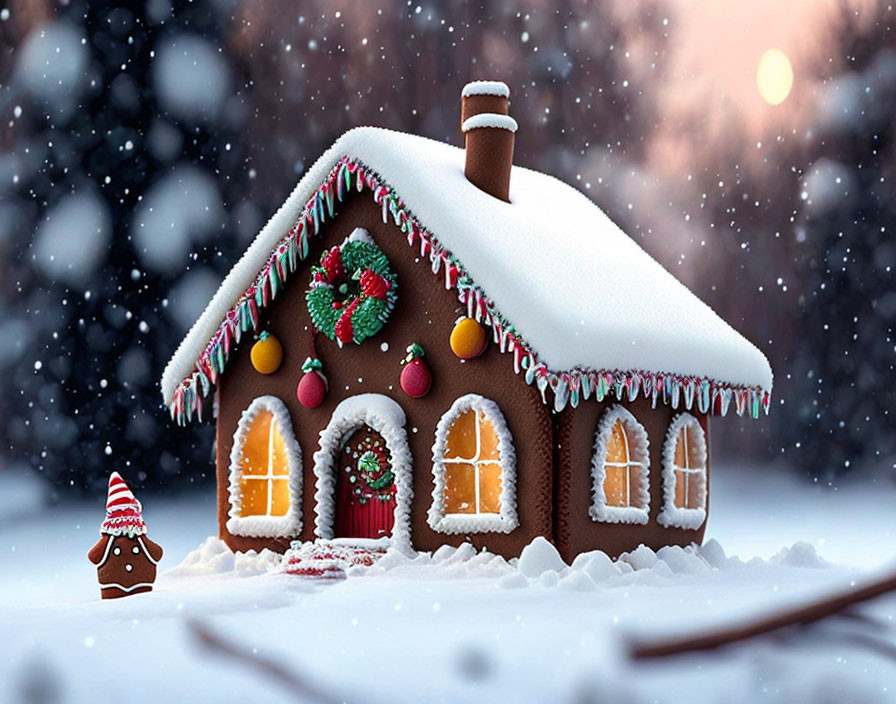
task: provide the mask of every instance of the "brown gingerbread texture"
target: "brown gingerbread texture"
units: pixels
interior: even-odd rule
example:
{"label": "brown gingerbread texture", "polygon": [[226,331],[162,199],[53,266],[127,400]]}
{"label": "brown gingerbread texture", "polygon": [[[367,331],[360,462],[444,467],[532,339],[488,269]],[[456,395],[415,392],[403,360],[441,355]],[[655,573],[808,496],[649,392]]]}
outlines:
{"label": "brown gingerbread texture", "polygon": [[118,598],[152,590],[157,571],[157,566],[163,555],[163,548],[146,536],[147,528],[142,516],[142,507],[119,474],[114,471],[110,477],[107,499],[106,517],[100,529],[101,537],[88,553],[88,558],[97,568],[102,599]]}
{"label": "brown gingerbread texture", "polygon": [[[275,334],[284,346],[284,361],[275,373],[263,376],[252,369],[249,344],[238,347],[221,379],[217,423],[217,459],[219,536],[235,551],[270,549],[284,552],[294,539],[315,540],[316,482],[313,465],[321,434],[342,399],[362,393],[385,394],[400,403],[407,417],[408,443],[414,459],[411,535],[414,549],[432,551],[444,544],[458,546],[465,542],[511,558],[538,535],[551,539],[569,562],[582,551],[601,549],[614,556],[644,543],[655,550],[669,544],[685,545],[702,540],[705,523],[695,530],[661,526],[656,518],[662,505],[661,454],[673,409],[641,399],[625,404],[644,425],[649,437],[653,475],[650,486],[652,512],[646,525],[596,523],[587,513],[592,494],[590,469],[598,420],[615,402],[590,402],[554,415],[548,411],[535,387],[521,383],[492,340],[474,361],[461,361],[450,350],[449,339],[456,320],[465,313],[454,294],[407,254],[407,243],[391,222],[383,223],[380,210],[367,193],[351,193],[337,206],[336,215],[311,242],[310,261],[317,261],[325,250],[345,240],[357,226],[366,229],[386,254],[399,282],[399,296],[391,318],[375,338],[361,345],[339,346],[321,334],[314,335],[304,298],[310,272],[304,271],[288,282],[275,305],[261,311],[260,328]],[[427,521],[433,490],[432,451],[436,423],[460,395],[484,391],[500,408],[515,441],[519,526],[510,533],[439,533]],[[297,441],[302,449],[302,528],[294,535],[283,537],[238,536],[228,531],[230,455],[241,414],[256,397],[274,395],[287,406]],[[311,336],[329,382],[329,392],[318,408],[304,408],[295,395]],[[423,398],[410,398],[400,388],[401,361],[410,342],[418,342],[426,351],[426,360],[432,371],[432,388]],[[708,416],[693,412],[708,432]]]}
{"label": "brown gingerbread texture", "polygon": [[[592,549],[616,556],[644,544],[653,549],[702,542],[709,501],[709,414],[724,413],[733,398],[740,414],[769,400],[765,391],[663,372],[664,367],[596,372],[585,364],[560,375],[525,355],[525,344],[514,348],[499,314],[488,323],[489,298],[469,295],[472,262],[456,261],[423,221],[363,159],[367,141],[413,145],[415,137],[397,139],[366,130],[361,135],[344,138],[345,152],[295,222],[285,208],[262,233],[263,238],[284,237],[249,288],[237,299],[246,264],[215,298],[167,369],[162,388],[173,415],[182,424],[211,411],[216,420],[216,466],[219,535],[233,551],[270,549],[285,552],[293,541],[370,538],[373,531],[334,527],[342,506],[333,461],[348,433],[365,423],[382,435],[393,458],[396,491],[393,527],[376,524],[396,541],[423,552],[467,544],[512,558],[539,536],[552,541],[567,562]],[[497,215],[509,211],[508,200],[515,124],[508,116],[509,89],[499,82],[476,82],[462,91],[465,137],[464,172],[471,183],[494,197],[495,221],[477,233],[496,247],[514,248],[517,236],[536,237],[536,232],[519,232]],[[481,509],[481,465],[492,471],[497,463],[478,460],[475,500],[455,469],[452,490],[463,497],[448,512],[446,461],[469,466],[472,453],[449,457],[444,446],[449,409],[467,397],[478,397],[498,407],[503,441],[513,450],[512,461],[502,464],[502,486],[513,487],[490,511]],[[630,416],[638,454],[609,462],[605,420]],[[281,364],[261,369],[252,360],[251,331],[276,338],[282,350]],[[368,272],[356,261],[357,282],[342,283],[349,242],[374,244],[377,256]],[[629,483],[636,502],[605,496],[611,464],[637,473]],[[685,467],[678,467],[677,422],[684,420],[705,446],[692,457],[685,439]],[[589,279],[576,279],[583,298],[616,280],[597,266]],[[696,475],[694,504],[680,505],[677,481],[686,471]],[[460,324],[485,336],[485,348],[452,344]],[[355,307],[372,300],[389,302],[385,309],[369,308],[383,326],[355,314]],[[411,360],[426,366],[426,384],[404,384]],[[517,261],[520,289],[538,281]],[[551,257],[556,244],[546,226],[542,255]],[[501,520],[442,520],[475,514]],[[561,320],[539,323],[563,335]],[[458,177],[458,160],[442,166]],[[218,331],[208,340],[205,330],[220,320]],[[457,227],[474,225],[463,217],[458,212]],[[570,284],[555,275],[557,290]],[[566,268],[571,274],[580,263],[573,259]],[[662,339],[650,343],[661,353]],[[314,292],[330,289],[329,299]],[[474,264],[482,273],[488,261]]]}

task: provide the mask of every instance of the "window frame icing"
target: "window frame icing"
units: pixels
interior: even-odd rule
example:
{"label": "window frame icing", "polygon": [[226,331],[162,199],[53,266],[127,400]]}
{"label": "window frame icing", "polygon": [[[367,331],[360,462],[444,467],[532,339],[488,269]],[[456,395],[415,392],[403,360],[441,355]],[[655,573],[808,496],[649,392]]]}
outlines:
{"label": "window frame icing", "polygon": [[[606,411],[598,424],[592,458],[592,498],[589,514],[595,522],[636,524],[645,525],[649,522],[650,508],[650,470],[649,439],[645,428],[629,410],[618,404]],[[606,479],[606,458],[610,436],[617,421],[622,421],[628,448],[628,465],[633,465],[638,468],[640,479],[637,489],[633,492],[629,488],[629,501],[638,505],[620,506],[607,505],[604,483]]]}
{"label": "window frame icing", "polygon": [[[498,403],[477,394],[467,394],[455,400],[451,407],[441,416],[435,432],[435,441],[432,448],[432,468],[434,484],[432,494],[432,503],[428,512],[428,524],[434,531],[445,534],[495,533],[510,533],[519,526],[516,496],[516,456],[512,437]],[[447,469],[445,461],[449,431],[455,420],[468,411],[480,412],[493,424],[498,441],[498,462],[501,480],[500,509],[499,513],[455,514],[446,513],[444,496]]]}
{"label": "window frame icing", "polygon": [[[663,507],[658,517],[658,522],[665,527],[675,527],[690,530],[698,530],[706,519],[708,454],[706,434],[696,417],[689,413],[685,412],[677,415],[671,422],[665,438],[662,459],[663,493]],[[675,505],[675,496],[677,481],[676,470],[683,470],[696,475],[698,497],[701,505],[695,508],[682,508]],[[687,426],[689,437],[693,436],[698,442],[698,468],[680,468],[675,465],[675,455],[680,431]]]}
{"label": "window frame icing", "polygon": [[[226,527],[232,535],[244,537],[298,537],[302,528],[302,476],[303,472],[301,449],[295,436],[289,412],[285,405],[279,398],[269,395],[264,395],[254,399],[241,415],[233,440],[230,456],[228,491],[230,505]],[[289,506],[284,516],[257,515],[240,516],[242,495],[240,485],[242,474],[240,460],[248,431],[260,411],[268,411],[273,415],[272,421],[279,429],[287,453]]]}

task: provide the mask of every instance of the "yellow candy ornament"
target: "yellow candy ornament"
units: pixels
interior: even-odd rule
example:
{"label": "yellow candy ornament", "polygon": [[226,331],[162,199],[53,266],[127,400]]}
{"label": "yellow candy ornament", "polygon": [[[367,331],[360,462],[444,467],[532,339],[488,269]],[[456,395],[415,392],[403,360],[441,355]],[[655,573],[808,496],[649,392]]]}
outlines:
{"label": "yellow candy ornament", "polygon": [[258,340],[251,349],[250,356],[251,362],[255,370],[260,373],[265,375],[273,373],[280,367],[283,357],[283,350],[281,344],[277,338],[265,331],[260,334]]}
{"label": "yellow candy ornament", "polygon": [[474,319],[469,317],[464,317],[457,322],[450,336],[450,346],[453,352],[458,358],[466,360],[479,356],[485,349],[487,341],[487,333],[483,326]]}

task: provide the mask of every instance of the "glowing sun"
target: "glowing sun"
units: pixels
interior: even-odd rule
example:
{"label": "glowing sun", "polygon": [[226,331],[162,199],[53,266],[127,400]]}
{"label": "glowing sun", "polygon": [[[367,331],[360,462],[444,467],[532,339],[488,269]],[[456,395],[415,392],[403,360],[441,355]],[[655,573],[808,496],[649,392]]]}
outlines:
{"label": "glowing sun", "polygon": [[794,77],[791,62],[785,53],[778,49],[770,49],[763,53],[758,64],[756,76],[757,87],[761,97],[771,105],[779,105],[787,98],[791,91]]}

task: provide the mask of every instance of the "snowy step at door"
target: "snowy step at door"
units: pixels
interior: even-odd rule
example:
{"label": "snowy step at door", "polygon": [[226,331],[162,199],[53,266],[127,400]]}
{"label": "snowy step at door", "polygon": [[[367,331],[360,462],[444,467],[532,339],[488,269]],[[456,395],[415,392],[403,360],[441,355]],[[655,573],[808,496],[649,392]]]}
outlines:
{"label": "snowy step at door", "polygon": [[282,572],[290,575],[328,579],[345,579],[348,568],[356,566],[371,567],[386,551],[385,545],[375,545],[376,541],[366,541],[370,545],[365,545],[336,540],[332,541],[319,540],[311,543],[295,542],[284,556]]}

